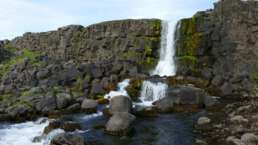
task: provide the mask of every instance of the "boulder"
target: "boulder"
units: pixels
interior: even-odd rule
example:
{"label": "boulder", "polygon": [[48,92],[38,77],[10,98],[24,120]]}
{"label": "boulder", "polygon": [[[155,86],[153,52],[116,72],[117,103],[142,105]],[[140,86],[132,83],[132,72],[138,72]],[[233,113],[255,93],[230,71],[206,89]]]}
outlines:
{"label": "boulder", "polygon": [[31,118],[35,116],[32,116],[36,114],[33,112],[35,112],[32,108],[27,105],[23,104],[18,104],[13,106],[12,106],[6,109],[6,111],[8,115],[3,116],[6,117],[8,117],[9,115],[10,118],[15,120],[16,121],[23,121],[29,119],[33,119]]}
{"label": "boulder", "polygon": [[133,109],[133,114],[137,115],[135,116],[146,117],[156,117],[158,116],[158,112],[157,108],[152,106],[148,106],[136,105]]}
{"label": "boulder", "polygon": [[68,113],[79,112],[81,108],[81,104],[80,103],[76,103],[72,105],[71,105],[66,108],[66,110]]}
{"label": "boulder", "polygon": [[81,109],[87,113],[93,113],[97,112],[97,108],[98,104],[97,101],[89,99],[84,99],[81,105]]}
{"label": "boulder", "polygon": [[70,121],[54,120],[52,122],[51,120],[48,126],[44,128],[44,134],[47,134],[54,130],[59,128],[62,129],[67,132],[72,132],[76,130],[80,130],[81,128],[80,124],[75,122]]}
{"label": "boulder", "polygon": [[96,79],[94,80],[93,80],[92,84],[91,93],[93,96],[96,95],[94,96],[101,95],[105,94],[105,91],[102,84],[101,84],[100,80]]}
{"label": "boulder", "polygon": [[50,145],[85,145],[85,140],[82,136],[68,133],[63,133],[61,134],[60,134],[54,137],[51,141]]}
{"label": "boulder", "polygon": [[48,95],[44,96],[39,97],[39,99],[36,104],[36,109],[41,112],[44,113],[49,113],[54,111],[55,109],[56,111],[57,106],[56,102],[56,98],[53,94],[49,93],[51,94],[46,94]]}
{"label": "boulder", "polygon": [[58,93],[57,95],[56,93],[56,98],[57,108],[59,109],[63,109],[67,107],[70,103],[72,99],[71,95],[67,93]]}
{"label": "boulder", "polygon": [[37,79],[41,80],[44,79],[49,76],[49,72],[50,73],[48,69],[45,69],[38,71],[36,75]]}
{"label": "boulder", "polygon": [[131,126],[134,120],[135,120],[135,116],[127,112],[116,112],[109,120],[106,125],[106,133],[113,135],[124,136],[122,135],[127,135],[131,130],[132,129]]}
{"label": "boulder", "polygon": [[204,105],[204,99],[206,95],[205,91],[199,88],[194,87],[190,86],[177,86],[168,89],[167,96],[164,98],[153,103],[161,112],[180,111],[178,112],[185,111],[196,111],[199,107],[203,107]]}
{"label": "boulder", "polygon": [[109,110],[110,114],[113,114],[117,112],[129,112],[130,114],[132,107],[132,102],[130,98],[126,96],[116,96],[112,98],[111,97],[110,104],[110,108]]}

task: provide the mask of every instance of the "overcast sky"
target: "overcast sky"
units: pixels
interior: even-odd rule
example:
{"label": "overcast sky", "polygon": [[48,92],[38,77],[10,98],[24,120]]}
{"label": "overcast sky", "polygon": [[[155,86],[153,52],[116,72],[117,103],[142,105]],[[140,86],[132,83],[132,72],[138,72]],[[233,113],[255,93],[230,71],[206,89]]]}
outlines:
{"label": "overcast sky", "polygon": [[0,39],[10,39],[21,35],[25,32],[39,32],[43,31],[54,30],[59,27],[71,24],[78,24],[86,26],[98,22],[117,19],[136,18],[160,18],[174,21],[185,17],[189,17],[199,10],[205,10],[213,7],[213,3],[217,0],[0,0]]}

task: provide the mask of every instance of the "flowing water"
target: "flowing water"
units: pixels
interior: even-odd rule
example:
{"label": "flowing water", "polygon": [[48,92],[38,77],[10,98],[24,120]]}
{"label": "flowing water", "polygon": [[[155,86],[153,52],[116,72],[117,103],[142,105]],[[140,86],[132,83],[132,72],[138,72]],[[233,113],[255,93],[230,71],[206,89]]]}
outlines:
{"label": "flowing water", "polygon": [[[56,135],[60,133],[63,133],[64,131],[60,129],[54,130],[52,132],[45,136],[43,136],[43,132],[44,128],[48,125],[49,122],[45,119],[40,119],[37,121],[33,122],[31,121],[23,123],[11,124],[4,124],[0,125],[0,145],[49,145],[50,142],[52,138]],[[33,142],[34,137],[42,137],[42,140],[38,142]]]}
{"label": "flowing water", "polygon": [[162,28],[161,41],[160,56],[159,61],[154,71],[150,73],[152,74],[150,75],[168,76],[174,76],[176,73],[176,67],[174,59],[175,52],[174,43],[174,35],[175,27],[176,23],[172,22],[164,21],[162,21]]}
{"label": "flowing water", "polygon": [[[137,118],[134,125],[135,133],[132,137],[126,137],[120,138],[107,135],[104,133],[104,129],[94,128],[94,126],[103,126],[107,121],[109,119],[100,112],[91,115],[77,114],[67,117],[73,120],[80,123],[83,127],[81,131],[77,131],[72,133],[80,134],[85,137],[87,144],[110,145],[115,145],[119,144],[126,145],[192,145],[196,134],[192,132],[192,125],[201,114],[161,114],[155,118]],[[43,136],[42,140],[38,142],[33,142],[34,137],[41,136],[44,129],[48,124],[48,121],[43,122],[39,120],[35,122],[29,122],[14,124],[0,124],[0,145],[49,145],[52,138],[56,135],[64,132],[63,130],[59,129],[53,131],[46,136]],[[170,76],[174,76],[176,72],[176,66],[173,58],[175,53],[174,44],[174,23],[164,21],[162,24],[162,35],[160,55],[160,59],[155,69],[149,75]],[[142,101],[141,105],[150,106],[156,101],[165,97],[168,87],[168,85],[162,81],[147,80],[143,82],[140,99]],[[119,83],[116,91],[112,91],[104,96],[108,99],[119,95],[128,96],[126,89],[130,82],[129,78]]]}
{"label": "flowing water", "polygon": [[81,123],[85,125],[84,127],[87,132],[80,134],[85,137],[86,141],[89,145],[192,145],[196,136],[192,128],[193,124],[196,120],[201,114],[193,114],[187,113],[189,114],[161,114],[157,117],[153,118],[141,118],[137,117],[134,126],[135,130],[133,136],[125,137],[120,137],[112,136],[105,134],[103,129],[97,129],[91,126],[98,126],[106,123],[108,119],[104,116],[98,116],[97,118],[93,118],[88,120],[81,120]]}
{"label": "flowing water", "polygon": [[[175,52],[174,42],[175,28],[178,29],[181,25],[177,25],[179,27],[175,27],[176,23],[174,22],[163,21],[162,24],[161,46],[160,52],[160,56],[159,61],[156,67],[150,74],[151,75],[157,75],[163,77],[170,76],[174,76],[176,73],[176,66],[174,58]],[[168,87],[168,85],[164,83],[160,82],[153,82],[151,81],[147,80],[143,82],[142,87],[140,99],[141,99],[143,105],[147,106],[151,106],[153,102],[154,102],[165,97],[166,95],[166,91]]]}
{"label": "flowing water", "polygon": [[168,86],[167,84],[160,82],[154,82],[148,81],[144,81],[142,85],[141,95],[140,99],[142,103],[139,103],[145,106],[151,106],[152,104],[152,103],[165,97],[166,95],[167,90]]}
{"label": "flowing water", "polygon": [[120,95],[124,96],[128,96],[128,94],[126,90],[126,87],[129,85],[130,81],[129,79],[126,79],[122,81],[123,82],[118,83],[118,87],[116,91],[111,91],[107,94],[104,96],[104,98],[109,99],[110,99],[115,96],[120,96]]}

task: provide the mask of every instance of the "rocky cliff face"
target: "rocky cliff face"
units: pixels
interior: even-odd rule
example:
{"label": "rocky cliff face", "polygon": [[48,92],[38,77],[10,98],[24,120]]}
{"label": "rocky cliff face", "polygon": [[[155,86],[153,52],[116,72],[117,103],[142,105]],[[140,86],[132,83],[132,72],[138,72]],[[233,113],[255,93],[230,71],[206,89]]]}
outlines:
{"label": "rocky cliff face", "polygon": [[92,62],[121,61],[129,61],[138,65],[138,66],[153,67],[158,56],[158,52],[159,46],[161,25],[160,24],[160,20],[155,19],[151,20],[126,20],[106,22],[96,24],[86,27],[73,25],[61,28],[55,31],[40,33],[27,33],[13,40],[10,45],[16,48],[28,48],[29,50],[42,52],[55,59],[72,60]]}
{"label": "rocky cliff face", "polygon": [[63,110],[70,107],[72,108],[84,98],[103,98],[104,94],[116,88],[116,84],[123,79],[143,74],[156,65],[159,55],[158,51],[160,45],[161,25],[161,21],[157,19],[145,19],[141,20],[125,20],[105,22],[86,27],[73,25],[61,28],[56,31],[45,32],[41,33],[26,33],[22,36],[10,41],[0,42],[0,49],[0,59],[0,94],[0,121],[1,119],[1,113],[6,113],[12,117],[12,113],[16,117],[30,115],[37,113],[48,113],[57,110]]}
{"label": "rocky cliff face", "polygon": [[257,96],[258,78],[258,1],[223,0],[215,4],[214,10],[208,10],[203,12],[199,12],[191,18],[181,20],[180,23],[181,27],[177,32],[177,42],[176,46],[177,52],[176,54],[178,71],[176,72],[180,75],[189,75],[204,78],[210,82],[209,86],[214,90],[217,90],[215,94],[226,96]]}
{"label": "rocky cliff face", "polygon": [[0,41],[0,64],[7,59],[11,57],[12,53],[3,47],[7,44],[5,43],[8,43],[8,41]]}

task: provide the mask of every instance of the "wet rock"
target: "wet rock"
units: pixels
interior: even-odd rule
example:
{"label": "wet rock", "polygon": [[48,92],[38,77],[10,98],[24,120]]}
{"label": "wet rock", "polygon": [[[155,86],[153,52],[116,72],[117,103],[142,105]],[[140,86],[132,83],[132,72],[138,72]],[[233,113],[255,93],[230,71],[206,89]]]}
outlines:
{"label": "wet rock", "polygon": [[137,105],[133,108],[133,112],[136,116],[145,117],[157,117],[158,115],[158,111],[156,107],[151,107],[145,106]]}
{"label": "wet rock", "polygon": [[205,125],[210,123],[212,121],[207,117],[200,117],[197,122],[198,125]]}
{"label": "wet rock", "polygon": [[62,133],[64,134],[60,134],[54,137],[51,141],[50,145],[85,145],[85,141],[83,137],[79,135],[72,134],[66,133]]}
{"label": "wet rock", "polygon": [[115,114],[117,112],[129,112],[130,114],[132,107],[132,102],[130,98],[125,96],[116,96],[112,98],[111,97],[110,103],[110,107],[109,111],[111,114]]}
{"label": "wet rock", "polygon": [[80,124],[75,122],[69,121],[65,121],[62,126],[61,129],[62,129],[67,132],[72,132],[76,130],[80,130],[81,128]]}
{"label": "wet rock", "polygon": [[107,124],[106,125],[106,133],[113,135],[116,135],[121,136],[126,135],[130,132],[132,128],[131,127],[132,124],[135,119],[135,116],[129,113],[125,112],[116,112],[109,120]]}
{"label": "wet rock", "polygon": [[161,112],[180,111],[194,111],[200,107],[202,107],[204,104],[204,99],[206,94],[204,91],[204,90],[190,86],[179,86],[171,88],[168,91],[167,97],[163,98],[160,100],[154,103]]}
{"label": "wet rock", "polygon": [[81,128],[80,124],[75,122],[70,121],[54,120],[55,121],[51,121],[47,127],[45,127],[44,132],[44,134],[47,134],[54,130],[59,128],[62,129],[67,132],[72,132],[76,130],[80,130]]}
{"label": "wet rock", "polygon": [[45,127],[43,132],[45,133],[43,134],[47,134],[53,130],[59,128],[61,128],[62,122],[63,121],[57,120],[53,120],[55,121],[50,121],[47,127]]}
{"label": "wet rock", "polygon": [[93,113],[97,112],[97,108],[98,104],[97,101],[89,99],[84,99],[81,105],[81,109],[87,113]]}
{"label": "wet rock", "polygon": [[98,104],[103,104],[101,105],[105,104],[109,104],[109,100],[104,98],[101,98],[97,100]]}

